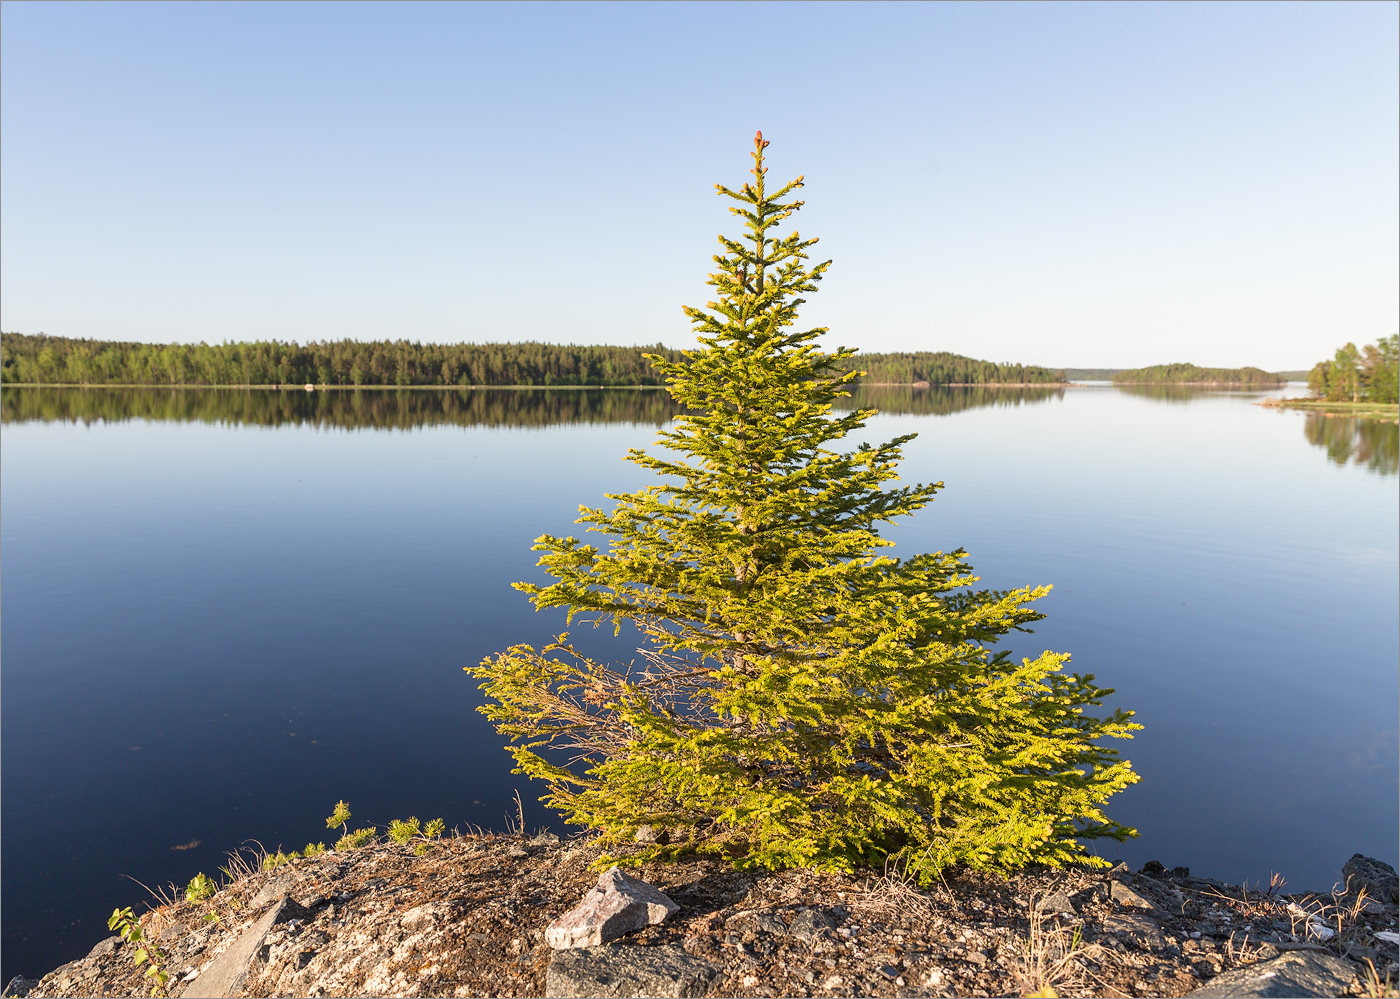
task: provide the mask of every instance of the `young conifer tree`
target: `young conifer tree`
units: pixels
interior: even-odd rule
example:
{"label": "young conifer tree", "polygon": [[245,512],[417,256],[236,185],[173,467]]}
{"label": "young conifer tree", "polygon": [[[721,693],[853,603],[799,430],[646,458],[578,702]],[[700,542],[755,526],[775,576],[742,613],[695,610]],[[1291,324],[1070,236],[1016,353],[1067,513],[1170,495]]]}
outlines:
{"label": "young conifer tree", "polygon": [[1083,711],[1112,692],[1061,670],[1069,656],[1050,652],[1019,662],[989,646],[1042,616],[1026,606],[1049,589],[979,590],[963,550],[892,558],[879,527],[926,506],[942,484],[890,488],[905,438],[843,452],[834,448],[874,413],[832,411],[858,374],[842,364],[855,350],[821,351],[815,342],[826,330],[794,328],[801,295],[815,291],[831,261],[807,266],[812,239],[773,231],[803,205],[788,198],[803,180],[768,191],[762,134],[755,138],[753,180],[737,191],[716,185],[747,230],[738,240],[723,236],[711,280],[718,300],[686,311],[700,338],[679,364],[652,358],[688,413],[658,438],[666,456],[633,450],[627,457],[662,478],[639,492],[611,496],[613,510],[583,508],[578,522],[608,538],[603,547],[546,535],[535,542],[552,585],[515,584],[541,608],[566,607],[569,615],[635,626],[646,643],[641,664],[605,665],[574,650],[564,637],[541,651],[521,644],[470,668],[491,700],[481,709],[510,740],[518,771],[547,782],[546,802],[642,861],[693,851],[726,855],[742,866],[853,868],[900,853],[922,881],[952,862],[1000,869],[1088,860],[1081,840],[1135,835],[1103,814],[1102,803],[1138,777],[1103,740],[1131,737],[1130,711],[1097,718]]}

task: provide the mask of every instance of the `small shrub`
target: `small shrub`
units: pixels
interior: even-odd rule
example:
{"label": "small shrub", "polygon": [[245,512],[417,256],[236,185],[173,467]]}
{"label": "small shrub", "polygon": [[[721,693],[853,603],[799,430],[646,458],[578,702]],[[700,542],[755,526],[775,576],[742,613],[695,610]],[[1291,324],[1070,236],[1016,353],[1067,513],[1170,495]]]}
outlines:
{"label": "small shrub", "polygon": [[115,910],[108,921],[109,929],[117,932],[126,942],[137,944],[138,948],[133,955],[133,961],[136,966],[147,965],[145,975],[152,980],[151,996],[164,995],[170,975],[164,970],[165,958],[154,943],[146,939],[143,930],[129,906]]}
{"label": "small shrub", "polygon": [[336,805],[332,815],[327,818],[326,823],[326,828],[340,827],[343,835],[346,834],[347,825],[349,820],[352,816],[349,806],[345,801],[341,800]]}
{"label": "small shrub", "polygon": [[279,849],[277,852],[266,855],[263,860],[262,865],[262,870],[267,871],[274,870],[294,859],[298,859],[299,855],[294,851],[289,854],[283,852]]}
{"label": "small shrub", "polygon": [[406,820],[393,820],[390,824],[388,834],[391,840],[397,844],[403,845],[421,834],[421,823],[417,817],[411,816]]}
{"label": "small shrub", "polygon": [[358,829],[343,836],[336,842],[335,850],[346,850],[357,849],[376,839],[377,831],[374,826]]}
{"label": "small shrub", "polygon": [[322,842],[316,843],[308,843],[301,852],[301,855],[308,858],[316,856],[327,852],[327,846]]}
{"label": "small shrub", "polygon": [[196,903],[211,897],[217,889],[215,882],[200,871],[189,883],[185,890],[185,898],[187,902]]}

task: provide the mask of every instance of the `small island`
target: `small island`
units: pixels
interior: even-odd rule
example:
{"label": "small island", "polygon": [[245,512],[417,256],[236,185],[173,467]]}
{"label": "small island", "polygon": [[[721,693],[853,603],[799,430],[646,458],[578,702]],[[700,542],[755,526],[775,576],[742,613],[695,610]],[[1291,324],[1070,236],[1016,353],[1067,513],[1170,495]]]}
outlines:
{"label": "small island", "polygon": [[1287,382],[1283,375],[1248,366],[1240,368],[1203,368],[1190,363],[1169,363],[1134,369],[1119,371],[1112,375],[1112,382],[1117,385],[1160,384],[1224,387],[1268,388],[1279,387]]}

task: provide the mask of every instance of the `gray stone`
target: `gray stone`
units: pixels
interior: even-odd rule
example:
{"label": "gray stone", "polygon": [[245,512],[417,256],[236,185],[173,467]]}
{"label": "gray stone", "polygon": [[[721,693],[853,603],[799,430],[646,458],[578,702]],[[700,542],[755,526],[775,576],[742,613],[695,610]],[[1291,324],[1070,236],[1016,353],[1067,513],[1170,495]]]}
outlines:
{"label": "gray stone", "polygon": [[5,999],[24,999],[29,995],[30,991],[40,984],[40,979],[30,979],[15,975],[5,987],[2,994]]}
{"label": "gray stone", "polygon": [[113,954],[122,943],[122,938],[116,934],[102,940],[91,949],[87,956],[86,960],[91,960],[98,959]]}
{"label": "gray stone", "polygon": [[823,910],[807,908],[799,910],[793,917],[788,930],[790,935],[810,945],[830,939],[836,926],[835,920]]}
{"label": "gray stone", "polygon": [[788,929],[773,912],[761,910],[744,910],[725,919],[725,929],[730,932],[740,934],[749,943],[759,932],[777,935],[787,935]]}
{"label": "gray stone", "polygon": [[718,969],[687,954],[679,948],[666,946],[646,947],[621,945],[556,951],[551,958],[546,975],[545,997],[703,997]]}
{"label": "gray stone", "polygon": [[1354,975],[1353,966],[1333,955],[1309,951],[1291,951],[1278,957],[1219,975],[1208,984],[1187,994],[1195,999],[1318,999],[1342,995],[1352,982]]}
{"label": "gray stone", "polygon": [[588,893],[576,907],[553,921],[545,930],[545,940],[553,950],[594,947],[649,925],[659,924],[670,915],[679,911],[680,907],[652,885],[630,877],[614,866],[600,876],[597,886]]}
{"label": "gray stone", "polygon": [[268,934],[276,923],[283,921],[302,910],[285,897],[246,930],[225,950],[211,961],[190,984],[183,994],[182,999],[223,999],[240,995],[251,966]]}
{"label": "gray stone", "polygon": [[1109,884],[1109,897],[1116,904],[1128,908],[1147,910],[1151,910],[1156,907],[1148,900],[1119,881],[1115,880]]}
{"label": "gray stone", "polygon": [[1364,887],[1370,897],[1384,903],[1395,903],[1400,900],[1400,880],[1395,869],[1381,861],[1357,853],[1341,867],[1348,894],[1356,894]]}
{"label": "gray stone", "polygon": [[1069,896],[1062,891],[1058,891],[1040,900],[1037,906],[1039,912],[1076,914],[1076,908]]}
{"label": "gray stone", "polygon": [[1104,918],[1102,926],[1103,930],[1127,941],[1144,950],[1161,951],[1167,947],[1167,941],[1158,924],[1153,920],[1141,915],[1113,914]]}

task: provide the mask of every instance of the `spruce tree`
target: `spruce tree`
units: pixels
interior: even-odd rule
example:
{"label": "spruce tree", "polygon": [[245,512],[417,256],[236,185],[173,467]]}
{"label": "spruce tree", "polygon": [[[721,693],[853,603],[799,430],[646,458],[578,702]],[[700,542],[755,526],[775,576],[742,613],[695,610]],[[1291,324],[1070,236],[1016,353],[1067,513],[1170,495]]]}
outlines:
{"label": "spruce tree", "polygon": [[721,237],[708,308],[686,308],[699,343],[678,362],[652,357],[686,414],[658,437],[665,455],[632,450],[627,458],[659,475],[657,485],[610,497],[612,510],[583,508],[578,522],[608,539],[602,546],[545,535],[534,544],[553,584],[516,583],[537,606],[637,630],[644,642],[639,662],[608,665],[577,651],[565,636],[541,650],[520,644],[471,668],[490,699],[481,709],[510,740],[518,771],[547,782],[546,802],[638,862],[694,852],[722,855],[746,867],[824,866],[849,869],[900,854],[924,882],[950,863],[1000,869],[1088,860],[1082,840],[1135,835],[1103,814],[1102,804],[1138,777],[1103,740],[1131,737],[1130,712],[1087,715],[1110,691],[1062,670],[1069,656],[1052,652],[1016,660],[992,644],[1043,616],[1027,606],[1050,589],[981,590],[962,549],[894,559],[878,529],[929,504],[942,484],[892,487],[905,435],[882,445],[837,450],[875,411],[833,412],[856,378],[852,348],[823,352],[816,343],[826,329],[797,329],[797,309],[825,276],[831,261],[807,265],[815,239],[773,231],[803,206],[790,197],[804,179],[768,191],[762,133],[755,137],[753,179],[737,191],[715,185],[745,226],[741,238]]}

